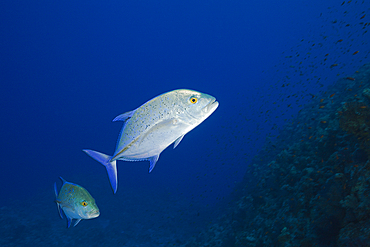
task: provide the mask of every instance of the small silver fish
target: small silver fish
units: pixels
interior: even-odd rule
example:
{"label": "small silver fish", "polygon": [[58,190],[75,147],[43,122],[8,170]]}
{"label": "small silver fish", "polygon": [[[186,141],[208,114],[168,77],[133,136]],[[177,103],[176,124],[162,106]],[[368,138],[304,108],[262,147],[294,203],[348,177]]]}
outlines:
{"label": "small silver fish", "polygon": [[176,148],[185,135],[209,117],[217,108],[219,104],[213,96],[192,90],[184,89],[178,89],[162,94],[150,100],[136,109],[122,114],[116,117],[113,121],[123,121],[124,124],[120,134],[114,154],[111,156],[92,150],[82,150],[106,167],[113,191],[116,193],[118,185],[116,163],[117,160],[130,161],[139,161],[146,160],[150,161],[149,173],[151,172],[159,158],[161,152],[174,142],[174,148]]}
{"label": "small silver fish", "polygon": [[58,211],[61,218],[63,218],[62,213],[62,209],[66,216],[69,228],[73,219],[76,219],[75,226],[83,219],[90,219],[98,217],[100,213],[94,199],[87,190],[80,186],[76,184],[68,182],[61,177],[60,177],[63,182],[59,195],[58,195],[56,183],[55,182],[54,187],[56,198],[56,202],[58,207]]}

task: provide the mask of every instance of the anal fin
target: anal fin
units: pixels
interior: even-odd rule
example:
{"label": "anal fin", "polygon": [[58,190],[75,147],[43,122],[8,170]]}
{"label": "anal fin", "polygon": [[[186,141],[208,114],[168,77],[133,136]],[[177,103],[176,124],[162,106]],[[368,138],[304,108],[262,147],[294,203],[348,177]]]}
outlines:
{"label": "anal fin", "polygon": [[173,149],[174,149],[178,146],[182,139],[183,139],[184,135],[181,136],[175,140]]}
{"label": "anal fin", "polygon": [[71,224],[72,220],[72,218],[71,218],[66,215],[67,221],[67,227],[69,228]]}
{"label": "anal fin", "polygon": [[153,170],[155,166],[157,161],[158,161],[159,157],[159,154],[150,158],[149,159],[150,162],[149,173]]}

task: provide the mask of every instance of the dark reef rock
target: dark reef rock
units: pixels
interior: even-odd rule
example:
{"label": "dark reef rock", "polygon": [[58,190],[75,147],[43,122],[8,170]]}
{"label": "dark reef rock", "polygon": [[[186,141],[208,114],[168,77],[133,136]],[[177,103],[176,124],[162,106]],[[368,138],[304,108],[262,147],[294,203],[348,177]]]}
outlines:
{"label": "dark reef rock", "polygon": [[[251,171],[245,175],[245,179],[241,186],[243,188],[239,198],[217,222],[205,232],[188,242],[186,246],[274,246],[329,247],[370,246],[370,70],[370,64],[366,64],[353,76],[350,83],[345,79],[340,80],[319,98],[327,97],[335,93],[336,97],[325,106],[325,110],[313,114],[312,110],[320,104],[318,97],[305,107],[294,122],[284,128],[276,141],[256,155]],[[252,176],[257,182],[254,186],[250,184]]]}

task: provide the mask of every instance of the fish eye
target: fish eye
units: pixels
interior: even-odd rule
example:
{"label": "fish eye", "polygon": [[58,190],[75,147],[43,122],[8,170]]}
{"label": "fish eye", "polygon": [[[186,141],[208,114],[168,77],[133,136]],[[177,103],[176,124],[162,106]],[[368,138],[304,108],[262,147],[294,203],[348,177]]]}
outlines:
{"label": "fish eye", "polygon": [[89,204],[85,201],[84,201],[80,203],[82,204],[81,205],[85,207]]}
{"label": "fish eye", "polygon": [[196,97],[192,97],[188,100],[193,104],[197,103],[198,99]]}

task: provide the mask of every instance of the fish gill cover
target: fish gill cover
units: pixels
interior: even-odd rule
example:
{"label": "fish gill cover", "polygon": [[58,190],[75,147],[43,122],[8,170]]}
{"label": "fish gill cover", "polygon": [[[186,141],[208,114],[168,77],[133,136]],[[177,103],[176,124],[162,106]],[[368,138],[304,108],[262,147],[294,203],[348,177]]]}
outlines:
{"label": "fish gill cover", "polygon": [[[369,66],[364,64],[369,63],[369,1],[279,1],[239,2],[221,1],[153,2],[143,1],[105,2],[45,1],[16,3],[3,1],[0,5],[2,44],[0,101],[2,105],[1,137],[2,143],[2,169],[0,175],[0,246],[52,246],[56,245],[101,246],[364,246],[368,243],[368,124]],[[121,163],[119,176],[120,188],[116,195],[112,195],[103,167],[93,162],[80,151],[86,145],[113,153],[115,141],[122,125],[109,122],[119,114],[134,109],[145,101],[159,94],[177,88],[189,88],[210,93],[222,103],[213,116],[187,135],[176,150],[165,150],[159,166],[148,175],[147,162]],[[54,201],[53,183],[59,176],[82,185],[91,193],[99,206],[100,216],[69,229],[60,221]]]}

